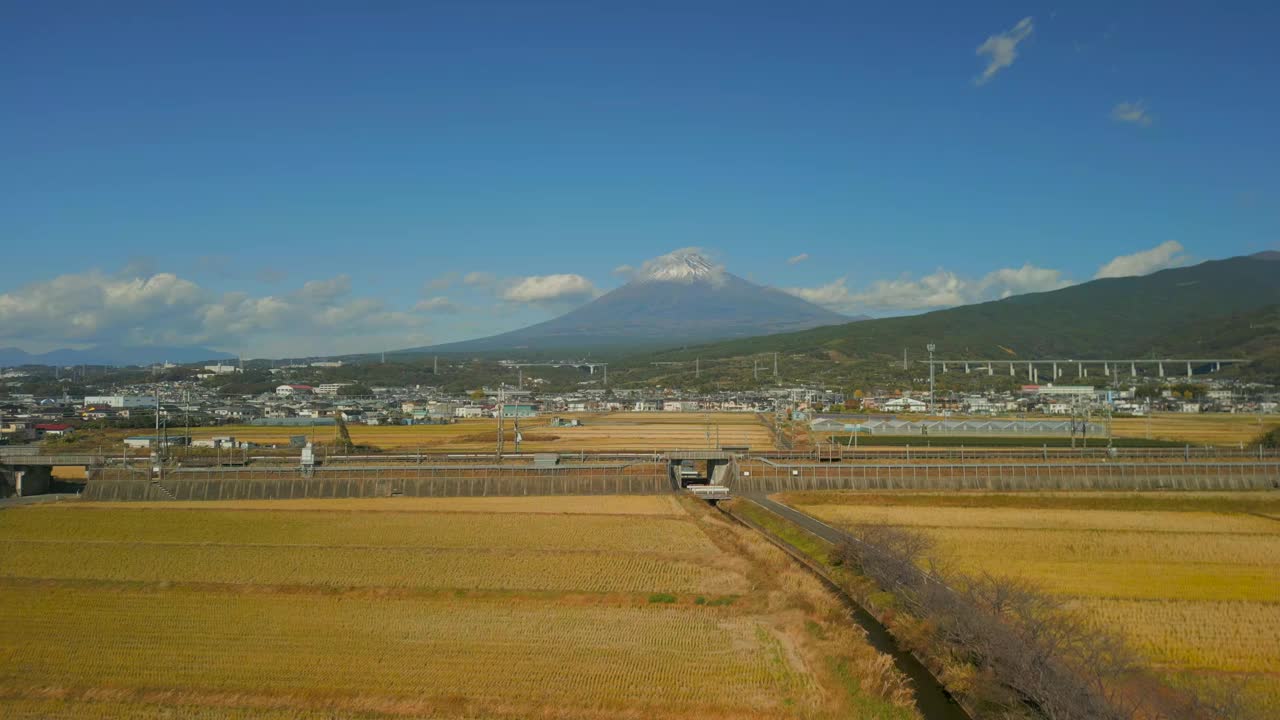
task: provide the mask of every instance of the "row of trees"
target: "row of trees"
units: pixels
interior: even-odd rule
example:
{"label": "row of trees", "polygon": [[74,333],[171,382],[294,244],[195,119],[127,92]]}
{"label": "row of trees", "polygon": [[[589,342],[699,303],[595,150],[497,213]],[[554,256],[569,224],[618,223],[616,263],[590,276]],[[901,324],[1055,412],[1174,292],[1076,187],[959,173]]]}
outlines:
{"label": "row of trees", "polygon": [[[897,605],[913,619],[903,639],[911,649],[942,660],[944,682],[983,708],[992,708],[991,717],[1030,717],[1048,720],[1131,720],[1135,718],[1242,720],[1250,716],[1236,695],[1208,698],[1170,692],[1146,693],[1156,681],[1143,673],[1134,654],[1120,640],[1056,598],[1023,581],[986,574],[971,576],[949,571],[930,558],[931,539],[920,533],[895,527],[872,525],[855,528],[852,540],[839,547],[837,561],[856,569],[894,596]],[[1142,700],[1159,696],[1159,703]]]}

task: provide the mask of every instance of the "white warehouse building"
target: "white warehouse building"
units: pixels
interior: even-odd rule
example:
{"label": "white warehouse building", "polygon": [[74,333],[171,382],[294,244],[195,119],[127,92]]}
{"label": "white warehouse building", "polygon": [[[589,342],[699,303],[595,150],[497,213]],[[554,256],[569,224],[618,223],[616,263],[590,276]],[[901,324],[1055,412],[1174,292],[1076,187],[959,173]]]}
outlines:
{"label": "white warehouse building", "polygon": [[155,408],[157,403],[155,396],[86,396],[83,403],[84,407],[95,406],[107,406],[120,409],[135,408]]}

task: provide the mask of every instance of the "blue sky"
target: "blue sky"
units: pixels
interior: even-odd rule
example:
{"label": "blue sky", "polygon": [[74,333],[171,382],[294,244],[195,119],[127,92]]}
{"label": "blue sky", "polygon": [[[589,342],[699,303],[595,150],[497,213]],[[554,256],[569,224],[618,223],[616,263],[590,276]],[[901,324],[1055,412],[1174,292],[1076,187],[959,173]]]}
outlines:
{"label": "blue sky", "polygon": [[202,343],[250,356],[368,351],[485,335],[546,318],[626,281],[616,270],[689,245],[704,248],[731,271],[851,313],[898,314],[1088,280],[1120,255],[1111,275],[1276,248],[1280,227],[1280,104],[1275,4],[1017,3],[647,2],[31,3],[3,1],[0,26],[0,343],[35,351],[104,341]]}

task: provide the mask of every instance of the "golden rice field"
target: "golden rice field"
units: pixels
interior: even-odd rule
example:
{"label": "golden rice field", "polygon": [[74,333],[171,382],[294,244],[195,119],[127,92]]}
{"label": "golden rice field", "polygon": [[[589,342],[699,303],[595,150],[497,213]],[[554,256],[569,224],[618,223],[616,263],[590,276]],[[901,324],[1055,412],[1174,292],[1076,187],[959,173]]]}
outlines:
{"label": "golden rice field", "polygon": [[[520,449],[531,452],[624,451],[643,451],[715,447],[717,440],[723,445],[747,445],[755,449],[774,449],[771,435],[754,413],[640,413],[565,414],[584,423],[578,427],[550,427],[551,416],[545,415],[518,421],[524,440]],[[382,426],[350,425],[349,429],[353,442],[386,450],[436,452],[492,450],[496,440],[496,419],[468,419],[445,425]],[[287,445],[291,436],[306,435],[317,443],[332,443],[336,437],[336,427],[268,427],[235,425],[229,426],[192,428],[191,435],[196,439],[230,435],[240,440],[266,445]],[[513,444],[513,420],[507,418],[508,446]]]}
{"label": "golden rice field", "polygon": [[[547,498],[415,498],[197,503],[64,503],[4,509],[0,520],[0,717],[33,718],[611,718],[835,718],[856,706],[879,718],[914,718],[899,692],[873,691],[878,654],[837,622],[839,604],[768,545],[697,506],[666,497],[551,497]],[[836,679],[834,661],[867,668],[866,688]],[[838,647],[805,632],[815,622],[821,637],[841,637]]]}
{"label": "golden rice field", "polygon": [[1236,446],[1240,443],[1248,443],[1262,433],[1280,426],[1280,417],[1243,414],[1211,413],[1201,414],[1157,413],[1150,417],[1116,418],[1112,420],[1112,432],[1115,437],[1154,439],[1223,446]]}
{"label": "golden rice field", "polygon": [[680,413],[669,412],[647,413],[626,412],[620,413],[592,414],[577,416],[583,423],[580,427],[548,429],[560,438],[557,442],[569,447],[580,447],[586,450],[604,450],[622,448],[692,449],[722,446],[747,446],[756,450],[776,449],[768,430],[755,413],[696,412]]}
{"label": "golden rice field", "polygon": [[[1079,492],[1038,495],[964,494],[962,498],[930,493],[861,496],[856,493],[803,493],[789,498],[812,515],[840,527],[871,523],[913,527],[935,540],[934,554],[958,570],[1020,576],[1068,599],[1090,617],[1126,636],[1157,670],[1176,685],[1215,684],[1237,686],[1267,713],[1280,713],[1280,521],[1265,514],[1278,506],[1280,493],[1200,493],[1139,498],[1133,495]],[[1212,511],[1196,511],[1197,502]]]}

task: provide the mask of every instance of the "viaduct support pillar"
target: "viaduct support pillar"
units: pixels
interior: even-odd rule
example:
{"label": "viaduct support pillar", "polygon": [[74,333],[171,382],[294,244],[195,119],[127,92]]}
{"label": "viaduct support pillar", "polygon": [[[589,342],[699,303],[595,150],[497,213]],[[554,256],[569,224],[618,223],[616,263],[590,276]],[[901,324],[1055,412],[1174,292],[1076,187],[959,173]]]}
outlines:
{"label": "viaduct support pillar", "polygon": [[1165,377],[1165,372],[1163,362],[1158,362],[1158,375],[1161,379]]}
{"label": "viaduct support pillar", "polygon": [[1052,369],[1053,377],[1055,381],[1059,376],[1059,370],[1057,362],[1052,363]]}
{"label": "viaduct support pillar", "polygon": [[1136,368],[1136,364],[1135,362],[1131,362],[1131,377],[1136,378],[1137,376]]}
{"label": "viaduct support pillar", "polygon": [[1077,377],[1085,377],[1084,367],[1083,369],[1083,363],[1077,363],[1078,366],[1077,371]]}
{"label": "viaduct support pillar", "polygon": [[1016,376],[1015,375],[1014,363],[1010,361],[1009,366],[1009,375],[1012,377]]}
{"label": "viaduct support pillar", "polygon": [[1192,376],[1192,366],[1190,362],[1188,361],[1186,365],[1186,368],[1187,378],[1191,378]]}
{"label": "viaduct support pillar", "polygon": [[11,466],[0,468],[0,497],[13,496],[22,497],[47,493],[50,487],[52,476],[52,468],[43,466],[30,467],[24,466]]}

